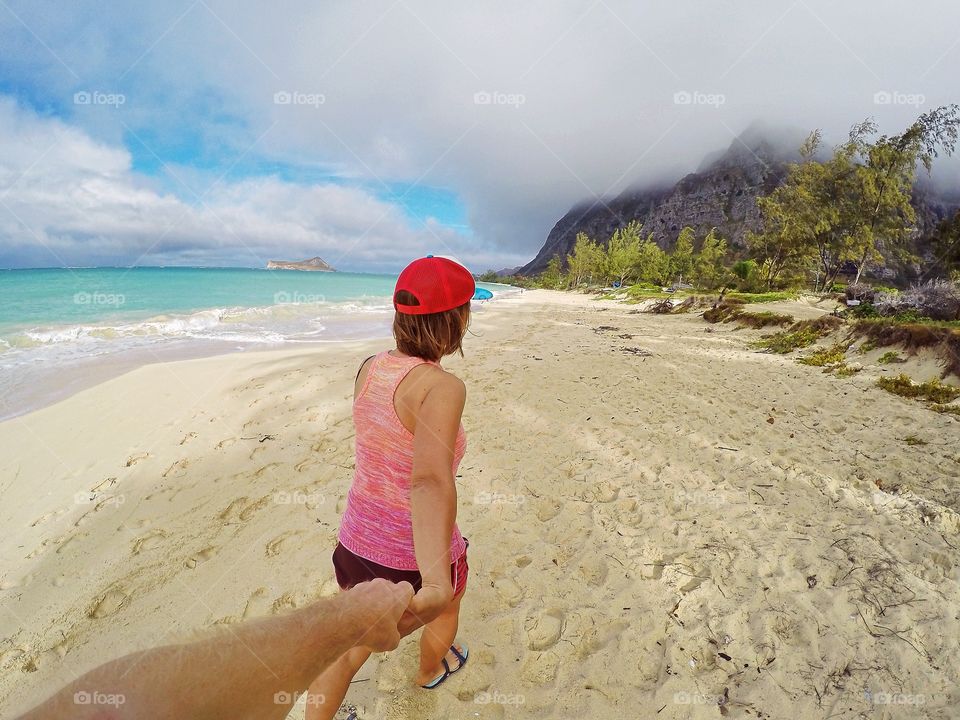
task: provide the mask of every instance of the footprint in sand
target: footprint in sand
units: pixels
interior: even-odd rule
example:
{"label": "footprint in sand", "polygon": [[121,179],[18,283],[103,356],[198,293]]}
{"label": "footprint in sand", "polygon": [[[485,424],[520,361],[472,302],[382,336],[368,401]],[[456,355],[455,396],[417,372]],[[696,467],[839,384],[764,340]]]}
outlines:
{"label": "footprint in sand", "polygon": [[87,616],[92,619],[100,619],[115,614],[129,600],[129,595],[120,587],[110,589],[93,604],[87,611]]}
{"label": "footprint in sand", "polygon": [[564,615],[562,611],[557,609],[548,609],[541,613],[527,618],[525,625],[528,649],[533,650],[544,650],[550,648],[558,642],[562,633],[564,622]]}
{"label": "footprint in sand", "polygon": [[518,583],[511,578],[507,577],[497,579],[494,583],[494,586],[497,594],[503,602],[512,607],[518,605],[524,596],[523,590]]}
{"label": "footprint in sand", "polygon": [[264,587],[259,587],[250,597],[246,604],[243,614],[244,619],[266,615],[272,603],[268,598],[268,590]]}
{"label": "footprint in sand", "polygon": [[135,540],[132,551],[132,555],[137,555],[144,551],[153,549],[161,545],[167,536],[166,532],[162,530],[156,530]]}
{"label": "footprint in sand", "polygon": [[131,467],[144,460],[152,456],[147,452],[141,452],[133,455],[129,456],[125,463],[125,467]]}
{"label": "footprint in sand", "polygon": [[68,511],[65,509],[61,509],[56,511],[47,513],[43,515],[32,523],[30,527],[35,527],[44,524],[53,518],[58,517]]}
{"label": "footprint in sand", "polygon": [[91,489],[90,490],[91,493],[99,493],[111,487],[117,483],[117,477],[108,477],[103,480]]}
{"label": "footprint in sand", "polygon": [[227,508],[219,514],[219,519],[229,523],[235,521],[246,522],[271,501],[271,496],[267,495],[256,501],[252,501],[247,497],[243,497],[233,500]]}
{"label": "footprint in sand", "polygon": [[197,553],[185,562],[185,566],[191,569],[195,568],[196,566],[205,562],[217,555],[220,548],[211,546],[204,549]]}
{"label": "footprint in sand", "polygon": [[236,443],[238,438],[232,437],[231,438],[227,438],[218,442],[214,449],[219,450],[224,449]]}
{"label": "footprint in sand", "polygon": [[267,557],[273,557],[278,555],[288,549],[292,538],[302,535],[303,531],[297,530],[284,532],[266,544],[265,553]]}
{"label": "footprint in sand", "polygon": [[175,474],[177,476],[184,474],[189,465],[189,461],[185,458],[172,463],[161,475],[161,477],[166,478],[171,475]]}
{"label": "footprint in sand", "polygon": [[179,443],[181,446],[187,443],[191,440],[197,437],[197,433],[193,432],[188,432],[181,440]]}

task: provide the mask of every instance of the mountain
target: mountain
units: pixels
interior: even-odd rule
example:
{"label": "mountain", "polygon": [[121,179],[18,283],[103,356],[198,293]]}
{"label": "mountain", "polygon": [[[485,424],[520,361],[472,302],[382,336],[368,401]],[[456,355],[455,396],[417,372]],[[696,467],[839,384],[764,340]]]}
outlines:
{"label": "mountain", "polygon": [[314,257],[309,259],[301,261],[278,261],[270,260],[267,264],[266,269],[293,270],[331,272],[336,270],[320,257]]}
{"label": "mountain", "polygon": [[[536,257],[517,272],[522,275],[532,275],[543,271],[553,256],[564,258],[572,251],[577,233],[581,232],[605,247],[614,231],[634,220],[643,223],[645,235],[652,232],[655,240],[662,248],[670,250],[683,226],[691,226],[700,238],[715,226],[736,251],[744,249],[747,231],[759,231],[761,221],[756,199],[771,192],[785,179],[788,164],[800,159],[797,151],[803,139],[803,132],[776,130],[754,125],[733,141],[726,150],[707,156],[696,171],[671,184],[628,190],[616,197],[584,202],[573,207],[556,223]],[[917,182],[913,202],[917,215],[919,254],[926,255],[923,242],[939,221],[960,206],[960,201],[943,197],[929,182]],[[900,274],[908,269],[898,267],[887,274]]]}

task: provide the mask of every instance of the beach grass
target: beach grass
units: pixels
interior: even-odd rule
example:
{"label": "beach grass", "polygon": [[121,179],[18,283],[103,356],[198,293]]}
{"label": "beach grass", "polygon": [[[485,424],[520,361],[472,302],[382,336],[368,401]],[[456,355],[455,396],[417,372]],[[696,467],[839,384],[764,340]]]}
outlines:
{"label": "beach grass", "polygon": [[877,385],[881,388],[902,397],[928,401],[940,405],[944,405],[960,397],[960,387],[944,383],[938,379],[934,379],[921,383],[915,383],[907,374],[901,374],[894,378],[878,378]]}

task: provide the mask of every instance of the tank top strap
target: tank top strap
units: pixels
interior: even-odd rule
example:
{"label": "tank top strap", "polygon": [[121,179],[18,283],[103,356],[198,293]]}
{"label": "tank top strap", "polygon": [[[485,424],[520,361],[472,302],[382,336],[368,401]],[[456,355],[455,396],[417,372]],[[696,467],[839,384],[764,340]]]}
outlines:
{"label": "tank top strap", "polygon": [[400,358],[392,355],[388,352],[383,353],[386,363],[390,363],[390,371],[393,375],[390,381],[389,390],[391,401],[399,385],[413,369],[421,365],[438,365],[438,363],[417,357],[411,356]]}

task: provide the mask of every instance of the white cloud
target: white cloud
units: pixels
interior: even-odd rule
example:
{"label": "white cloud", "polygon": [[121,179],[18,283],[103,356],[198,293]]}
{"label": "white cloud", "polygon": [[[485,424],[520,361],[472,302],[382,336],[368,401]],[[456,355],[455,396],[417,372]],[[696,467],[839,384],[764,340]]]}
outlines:
{"label": "white cloud", "polygon": [[129,152],[96,141],[80,130],[21,108],[9,99],[0,99],[0,265],[34,266],[116,264],[201,264],[263,266],[267,260],[321,256],[339,268],[360,270],[397,269],[414,256],[431,252],[453,251],[480,271],[497,258],[471,248],[469,240],[433,222],[417,228],[398,205],[380,200],[361,189],[335,184],[299,185],[270,176],[233,182],[211,179],[205,192],[184,191],[183,198],[156,190],[153,180],[132,172]]}
{"label": "white cloud", "polygon": [[[418,180],[455,191],[466,202],[476,247],[499,248],[513,257],[532,257],[555,221],[576,201],[620,190],[639,180],[670,177],[693,171],[705,154],[725,147],[755,119],[802,129],[823,128],[831,138],[841,138],[852,123],[874,115],[886,133],[902,130],[920,111],[960,99],[955,29],[960,19],[960,4],[918,0],[905,12],[902,0],[844,3],[833,0],[746,0],[736,3],[641,3],[613,0],[452,3],[435,0],[378,0],[344,3],[291,0],[277,13],[252,0],[70,3],[51,15],[42,4],[12,1],[18,14],[58,57],[13,22],[0,27],[0,59],[11,75],[28,75],[42,100],[55,105],[80,88],[126,92],[128,102],[116,112],[66,106],[88,134],[120,147],[128,126],[162,145],[190,133],[204,149],[228,161],[245,153],[257,159],[334,168],[370,183]],[[924,95],[924,107],[874,103],[878,90]],[[323,94],[323,104],[274,104],[277,91]],[[677,92],[724,97],[723,104],[675,103]],[[523,102],[474,102],[476,93],[522,96]]]}

